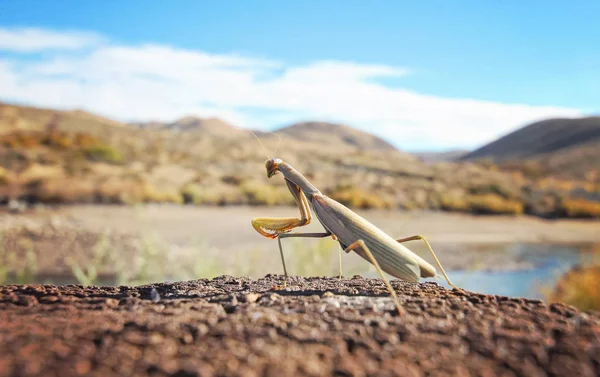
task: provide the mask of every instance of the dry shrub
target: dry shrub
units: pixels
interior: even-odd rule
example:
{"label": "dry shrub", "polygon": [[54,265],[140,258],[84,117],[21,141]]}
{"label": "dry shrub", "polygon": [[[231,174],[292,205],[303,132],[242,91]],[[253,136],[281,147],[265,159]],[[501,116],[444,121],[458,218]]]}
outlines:
{"label": "dry shrub", "polygon": [[512,187],[501,183],[495,182],[490,183],[482,184],[470,187],[468,190],[470,194],[475,195],[495,194],[500,196],[503,198],[515,198],[518,196],[518,192],[519,188]]}
{"label": "dry shrub", "polygon": [[37,200],[44,202],[69,203],[78,203],[85,202],[89,203],[95,201],[96,190],[94,182],[77,177],[65,177],[65,178],[45,180],[40,185],[34,193],[33,193]]}
{"label": "dry shrub", "polygon": [[600,282],[600,265],[594,265],[585,267],[578,265],[573,268],[562,277],[557,283],[552,293],[549,298],[549,302],[562,302],[574,306],[583,311],[600,310]]}
{"label": "dry shrub", "polygon": [[5,134],[0,136],[0,145],[10,148],[16,149],[21,148],[28,149],[36,147],[40,145],[40,141],[39,133],[33,132],[15,131],[11,133]]}
{"label": "dry shrub", "polygon": [[254,181],[245,181],[240,187],[241,190],[246,197],[250,205],[280,205],[291,204],[294,202],[293,197],[286,187],[278,187]]}
{"label": "dry shrub", "polygon": [[582,186],[585,191],[589,193],[600,192],[600,183],[588,182],[587,182],[582,185]]}
{"label": "dry shrub", "polygon": [[471,207],[470,204],[464,195],[456,195],[442,194],[440,200],[440,206],[443,210],[461,212],[469,212]]}
{"label": "dry shrub", "polygon": [[43,165],[34,163],[29,166],[23,171],[18,175],[18,181],[22,184],[26,184],[31,182],[57,179],[63,177],[65,173],[62,167],[57,165]]}
{"label": "dry shrub", "polygon": [[536,161],[528,160],[523,162],[520,171],[527,177],[533,179],[537,179],[545,175],[546,171],[540,162]]}
{"label": "dry shrub", "polygon": [[479,214],[507,214],[518,215],[522,214],[524,210],[524,206],[521,202],[514,200],[502,198],[502,197],[496,194],[486,194],[480,195],[469,196],[468,201],[471,212]]}
{"label": "dry shrub", "polygon": [[245,193],[238,187],[230,185],[220,184],[215,184],[208,187],[202,186],[199,192],[198,202],[199,204],[214,205],[226,205],[245,204],[247,200]]}
{"label": "dry shrub", "polygon": [[572,198],[568,199],[563,199],[561,205],[561,209],[564,214],[568,217],[579,218],[600,218],[600,202],[595,202],[584,199],[576,198]]}
{"label": "dry shrub", "polygon": [[0,185],[7,185],[14,181],[15,181],[15,174],[12,172],[0,166]]}
{"label": "dry shrub", "polygon": [[226,184],[229,184],[238,186],[242,184],[245,178],[240,175],[223,175],[225,176],[221,177],[221,181]]}
{"label": "dry shrub", "polygon": [[[145,183],[141,185],[142,191],[142,200],[140,200],[144,202],[161,203],[174,203],[181,204],[183,203],[183,199],[179,191],[175,188],[169,189],[159,189],[149,183]],[[126,191],[126,195],[124,198],[126,203],[136,202],[135,197],[131,193],[129,198]],[[139,191],[136,190],[134,193],[137,194]]]}
{"label": "dry shrub", "polygon": [[129,180],[124,180],[119,177],[112,177],[98,184],[97,189],[97,201],[104,203],[110,203],[119,204],[145,202],[146,190],[143,182],[131,179]]}
{"label": "dry shrub", "polygon": [[333,199],[351,208],[372,209],[389,209],[393,207],[394,203],[390,200],[373,193],[357,187],[347,187],[345,188],[339,188],[330,193],[329,196]]}
{"label": "dry shrub", "polygon": [[73,136],[60,131],[55,129],[56,130],[51,130],[44,133],[40,135],[42,145],[43,144],[54,148],[63,149],[69,149],[74,147],[74,143]]}
{"label": "dry shrub", "polygon": [[193,204],[197,205],[202,203],[202,190],[199,185],[191,183],[183,186],[181,190],[181,194],[183,201],[183,203],[188,204]]}
{"label": "dry shrub", "polygon": [[240,187],[217,182],[209,185],[202,185],[195,183],[189,183],[183,186],[180,191],[180,196],[183,202],[187,204],[202,205],[229,205],[244,204],[248,202],[245,194]]}
{"label": "dry shrub", "polygon": [[73,145],[74,144],[83,148],[88,148],[98,144],[99,140],[93,136],[89,134],[85,133],[78,133],[74,135]]}

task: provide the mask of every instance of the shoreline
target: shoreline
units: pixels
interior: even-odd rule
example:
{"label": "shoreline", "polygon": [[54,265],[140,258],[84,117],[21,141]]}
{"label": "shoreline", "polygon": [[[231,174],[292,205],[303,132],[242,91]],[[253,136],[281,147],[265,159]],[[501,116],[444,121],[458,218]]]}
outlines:
{"label": "shoreline", "polygon": [[[298,210],[293,207],[204,207],[152,204],[143,206],[93,205],[68,206],[18,214],[0,213],[0,247],[9,252],[15,251],[20,263],[25,261],[29,250],[35,250],[37,274],[73,275],[68,260],[74,257],[83,267],[93,261],[98,246],[107,247],[113,258],[118,258],[121,268],[108,262],[98,274],[124,273],[135,267],[138,256],[145,255],[152,268],[158,271],[153,279],[164,279],[161,270],[166,263],[182,279],[225,275],[258,277],[281,272],[281,262],[276,241],[260,236],[250,224],[253,217],[298,217]],[[600,252],[600,221],[574,220],[545,220],[531,217],[491,216],[477,216],[439,212],[408,212],[377,210],[356,210],[359,214],[396,239],[419,234],[426,237],[447,271],[476,270],[485,271],[508,271],[527,270],[536,267],[529,259],[533,254],[548,257],[558,252]],[[290,275],[316,276],[337,274],[339,245],[330,238],[286,240],[283,246]],[[345,275],[366,274],[371,267],[354,252],[342,256]],[[422,242],[415,241],[404,245],[433,264],[431,256]],[[301,232],[323,232],[318,220],[314,219],[310,224],[297,230]],[[148,246],[156,253],[146,256]]]}
{"label": "shoreline", "polygon": [[[581,244],[600,242],[600,220],[588,219],[567,219],[563,218],[549,219],[526,215],[513,216],[507,215],[478,215],[440,211],[411,211],[362,209],[352,209],[357,213],[385,231],[392,236],[412,235],[421,234],[434,242],[454,244],[500,244],[513,242],[534,243]],[[271,216],[276,217],[291,217],[299,215],[295,206],[191,206],[166,203],[130,206],[107,204],[85,204],[45,206],[40,209],[31,209],[21,213],[9,213],[6,207],[0,210],[0,230],[16,225],[48,221],[81,226],[87,229],[100,229],[111,223],[119,231],[143,230],[151,228],[165,230],[183,224],[188,221],[195,221],[203,228],[224,226],[243,235],[255,234],[249,223],[253,217]],[[313,217],[313,222],[301,230],[321,229],[319,222]]]}

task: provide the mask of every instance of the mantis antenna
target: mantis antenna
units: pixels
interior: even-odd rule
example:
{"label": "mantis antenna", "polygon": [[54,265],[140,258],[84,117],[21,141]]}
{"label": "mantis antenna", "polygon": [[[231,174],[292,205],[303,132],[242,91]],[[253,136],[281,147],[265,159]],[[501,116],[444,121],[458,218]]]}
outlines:
{"label": "mantis antenna", "polygon": [[265,151],[267,155],[267,159],[270,159],[269,155],[268,150],[266,147],[258,137],[252,130],[249,130],[252,135],[254,136],[261,146]]}
{"label": "mantis antenna", "polygon": [[282,140],[281,136],[278,134],[273,132],[269,132],[272,134],[278,137],[278,143],[276,151],[276,155],[278,154],[280,146],[281,146]]}
{"label": "mantis antenna", "polygon": [[[231,126],[234,128],[250,132],[258,142],[266,153],[267,155],[267,159],[270,159],[269,152],[269,151],[264,144],[256,134],[255,132],[249,129],[243,128],[236,126]],[[277,153],[281,144],[282,139],[280,135],[276,133],[268,131],[267,133],[273,134],[273,135],[277,136],[278,140],[278,144],[276,152]]]}
{"label": "mantis antenna", "polygon": [[[251,130],[249,130],[259,143],[265,151],[266,153],[267,151],[267,159],[270,159],[268,150],[264,144],[256,134]],[[276,151],[276,155],[277,154],[281,145],[282,139],[280,135],[274,132],[267,132],[270,134],[275,135],[278,139],[278,143]]]}

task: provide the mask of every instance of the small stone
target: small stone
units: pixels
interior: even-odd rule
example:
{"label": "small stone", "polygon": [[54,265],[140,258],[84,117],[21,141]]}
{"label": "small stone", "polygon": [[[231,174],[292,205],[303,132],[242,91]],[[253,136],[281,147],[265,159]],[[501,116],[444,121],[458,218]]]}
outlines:
{"label": "small stone", "polygon": [[245,302],[248,303],[253,303],[257,301],[261,296],[260,294],[253,292],[252,292],[245,295]]}
{"label": "small stone", "polygon": [[149,339],[149,343],[152,344],[158,344],[164,341],[164,337],[161,333],[155,332],[154,332],[150,335]]}
{"label": "small stone", "polygon": [[78,362],[75,364],[75,369],[78,375],[85,375],[89,373],[91,369],[91,363],[87,360],[83,360]]}
{"label": "small stone", "polygon": [[193,339],[194,341],[192,334],[188,333],[187,333],[183,335],[182,339],[182,343],[186,344],[190,344],[193,343]]}
{"label": "small stone", "polygon": [[39,302],[42,303],[47,304],[51,304],[56,302],[59,301],[59,297],[57,296],[44,296],[40,298],[39,297]]}
{"label": "small stone", "polygon": [[153,287],[150,293],[150,297],[152,302],[159,302],[161,299],[161,297],[157,290],[154,288]]}
{"label": "small stone", "polygon": [[38,301],[36,297],[35,296],[31,296],[23,295],[18,297],[18,301],[16,303],[17,305],[24,306],[32,306],[38,304]]}
{"label": "small stone", "polygon": [[281,297],[280,295],[276,293],[272,293],[269,297],[270,300],[273,301],[278,301]]}

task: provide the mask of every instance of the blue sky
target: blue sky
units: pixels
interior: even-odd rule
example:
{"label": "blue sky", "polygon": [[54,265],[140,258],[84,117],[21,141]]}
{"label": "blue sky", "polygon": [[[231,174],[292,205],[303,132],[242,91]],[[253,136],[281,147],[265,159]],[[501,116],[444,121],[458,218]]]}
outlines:
{"label": "blue sky", "polygon": [[600,113],[600,29],[597,25],[600,2],[530,1],[317,1],[292,2],[260,1],[199,2],[189,1],[4,1],[0,1],[0,99],[61,108],[78,107],[123,120],[154,119],[170,120],[184,115],[219,116],[241,127],[271,129],[297,120],[318,119],[343,122],[384,136],[404,150],[439,150],[457,147],[472,148],[534,120],[555,116],[574,116]]}

